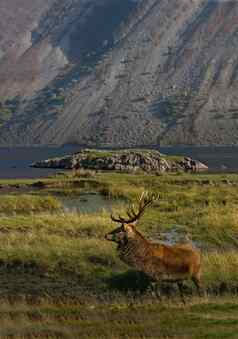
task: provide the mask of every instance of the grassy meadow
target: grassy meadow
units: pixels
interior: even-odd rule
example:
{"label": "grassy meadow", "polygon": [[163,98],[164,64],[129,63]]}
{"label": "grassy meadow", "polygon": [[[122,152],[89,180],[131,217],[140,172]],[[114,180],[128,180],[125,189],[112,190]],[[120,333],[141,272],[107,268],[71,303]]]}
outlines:
{"label": "grassy meadow", "polygon": [[[37,188],[36,180],[0,180],[0,338],[176,338],[237,338],[238,328],[238,197],[238,174],[188,174],[176,173],[160,175],[82,172],[78,171],[41,180],[41,189]],[[144,189],[160,194],[160,198],[145,214],[138,225],[139,230],[148,238],[155,241],[191,241],[202,250],[202,273],[203,297],[198,297],[193,286],[188,281],[185,295],[187,303],[183,306],[176,286],[166,285],[161,286],[161,299],[157,299],[150,289],[147,277],[131,269],[121,262],[112,243],[105,241],[104,234],[117,226],[110,219],[110,211],[104,208],[92,213],[85,213],[64,209],[59,197],[79,197],[83,193],[97,193],[116,202],[112,209],[114,214],[123,214],[129,202],[135,200]]]}

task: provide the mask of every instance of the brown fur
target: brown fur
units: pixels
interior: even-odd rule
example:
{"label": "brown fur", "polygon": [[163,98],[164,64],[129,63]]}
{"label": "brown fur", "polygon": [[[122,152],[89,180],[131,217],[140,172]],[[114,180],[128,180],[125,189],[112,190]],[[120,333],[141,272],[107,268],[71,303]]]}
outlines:
{"label": "brown fur", "polygon": [[106,235],[106,239],[116,242],[118,245],[117,249],[121,260],[137,270],[142,271],[155,280],[159,281],[174,282],[178,283],[181,294],[182,296],[181,283],[185,280],[191,279],[199,290],[200,286],[201,264],[201,258],[199,250],[194,248],[191,244],[169,245],[153,243],[145,239],[142,234],[137,231],[134,225],[129,224],[127,225],[123,225]]}

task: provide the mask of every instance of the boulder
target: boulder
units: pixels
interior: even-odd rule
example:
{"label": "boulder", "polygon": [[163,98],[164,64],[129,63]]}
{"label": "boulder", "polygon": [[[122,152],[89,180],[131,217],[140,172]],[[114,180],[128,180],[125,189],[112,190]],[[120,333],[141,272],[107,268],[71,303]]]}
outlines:
{"label": "boulder", "polygon": [[199,161],[197,160],[195,160],[189,157],[185,157],[184,160],[179,162],[179,165],[186,171],[197,172],[201,171],[208,170],[208,166],[207,166]]}

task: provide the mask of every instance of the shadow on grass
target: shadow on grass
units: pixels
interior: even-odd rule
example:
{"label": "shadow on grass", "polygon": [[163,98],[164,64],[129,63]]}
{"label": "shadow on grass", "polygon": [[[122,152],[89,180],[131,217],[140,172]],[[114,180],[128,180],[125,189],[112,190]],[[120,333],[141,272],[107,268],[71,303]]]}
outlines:
{"label": "shadow on grass", "polygon": [[[177,283],[157,282],[152,279],[142,272],[133,271],[132,269],[127,272],[115,275],[109,279],[108,284],[109,289],[123,293],[142,294],[146,294],[151,293],[157,295],[168,297],[173,297],[179,294]],[[184,294],[188,296],[192,296],[197,291],[190,285],[184,284],[183,289]]]}
{"label": "shadow on grass", "polygon": [[146,275],[142,272],[135,271],[131,270],[128,271],[120,274],[115,275],[112,277],[107,281],[108,285],[109,288],[115,290],[122,292],[136,292],[145,293],[149,288],[151,284],[151,279]]}

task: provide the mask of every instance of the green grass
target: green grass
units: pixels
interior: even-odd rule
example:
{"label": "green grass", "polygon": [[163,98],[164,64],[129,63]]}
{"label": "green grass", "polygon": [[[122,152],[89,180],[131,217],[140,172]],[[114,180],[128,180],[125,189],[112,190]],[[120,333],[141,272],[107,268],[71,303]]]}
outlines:
{"label": "green grass", "polygon": [[[131,153],[132,152],[137,152],[144,155],[151,155],[156,150],[142,149],[126,149],[114,151],[106,150],[88,149],[87,151],[90,157],[93,158],[106,158],[118,155],[127,154]],[[172,161],[180,161],[184,159],[184,157],[183,156],[169,155],[162,155],[162,158]]]}
{"label": "green grass", "polygon": [[1,338],[85,338],[189,338],[193,339],[204,338],[237,338],[238,324],[238,315],[237,317],[238,306],[237,302],[223,297],[222,300],[214,299],[208,299],[202,302],[195,300],[184,307],[179,302],[175,302],[160,303],[150,299],[139,299],[135,301],[130,300],[117,302],[108,303],[96,302],[90,299],[83,299],[79,302],[52,302],[52,300],[42,299],[35,302],[24,300],[13,302],[5,299],[1,301],[0,312],[0,334]]}
{"label": "green grass", "polygon": [[91,149],[87,149],[87,151],[90,155],[91,154],[96,157],[97,156],[101,157],[105,157],[114,155],[119,154],[126,154],[132,152],[138,152],[143,154],[147,154],[155,152],[153,151],[155,150],[143,149],[139,149],[132,148],[134,149],[129,149],[115,150],[117,151],[111,150],[105,150]]}
{"label": "green grass", "polygon": [[179,162],[183,160],[184,160],[184,156],[168,155],[162,155],[162,158],[168,160],[172,162]]}
{"label": "green grass", "polygon": [[38,196],[30,194],[21,194],[20,196],[16,195],[4,195],[0,196],[0,213],[8,214],[19,213],[19,214],[23,213],[27,213],[47,211],[51,211],[60,210],[62,207],[61,203],[54,197],[49,195],[47,196]]}
{"label": "green grass", "polygon": [[13,112],[10,108],[4,107],[0,107],[0,126],[4,125],[4,123],[5,123],[11,119]]}
{"label": "green grass", "polygon": [[[238,174],[166,174],[161,176],[141,174],[98,173],[93,176],[81,176],[74,178],[71,174],[62,175],[42,180],[47,187],[39,192],[31,187],[35,180],[0,181],[3,189],[15,188],[16,193],[9,193],[0,195],[0,295],[3,299],[0,303],[0,338],[7,338],[48,338],[147,338],[236,338],[238,327],[237,311],[238,269],[238,198],[237,194]],[[137,198],[143,190],[149,190],[160,194],[160,199],[146,211],[137,228],[148,238],[156,240],[164,240],[171,231],[176,231],[177,237],[183,239],[187,234],[202,250],[202,283],[205,296],[198,299],[192,283],[187,282],[186,297],[187,303],[185,307],[181,305],[177,287],[162,286],[162,301],[157,300],[150,292],[148,279],[131,269],[120,261],[114,244],[106,241],[103,236],[117,225],[110,220],[110,213],[105,210],[91,214],[71,212],[64,212],[55,194],[77,195],[83,192],[99,192],[112,199],[123,198],[124,206],[113,206],[113,213],[125,214],[127,204]],[[24,189],[32,189],[32,193],[24,193]]]}
{"label": "green grass", "polygon": [[[140,282],[142,289],[149,287],[137,279],[136,273],[131,272],[129,268],[120,261],[114,245],[104,240],[104,235],[116,226],[110,221],[110,214],[106,211],[95,214],[61,213],[53,214],[44,213],[31,215],[0,216],[0,272],[9,274],[9,279],[15,280],[17,271],[25,281],[23,292],[28,291],[28,281],[36,279],[41,292],[44,284],[48,285],[48,293],[55,294],[55,279],[60,278],[61,286],[66,293],[80,295],[82,290],[103,293],[109,290],[116,291],[121,289],[135,291],[140,288]],[[200,242],[205,241],[208,251],[203,249],[203,286],[206,291],[215,292],[223,287],[225,291],[235,291],[238,286],[238,258],[235,246],[237,242],[231,243],[230,236],[232,229],[225,237],[219,228],[215,230],[211,225],[206,234],[194,224],[194,230],[191,226],[192,238]],[[167,227],[157,226],[157,222],[150,219],[152,214],[148,211],[143,221],[139,227],[146,236],[159,239],[162,231],[170,229]],[[67,286],[68,277],[77,285],[77,289],[73,291],[71,285]],[[218,240],[223,241],[222,246],[216,244]],[[11,292],[9,284],[6,289]],[[220,222],[223,228],[222,218]]]}

